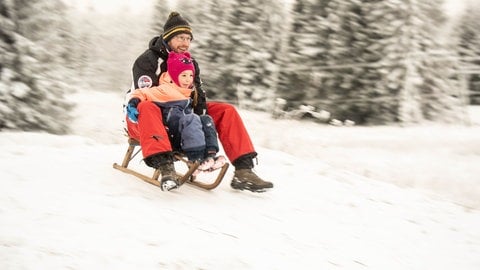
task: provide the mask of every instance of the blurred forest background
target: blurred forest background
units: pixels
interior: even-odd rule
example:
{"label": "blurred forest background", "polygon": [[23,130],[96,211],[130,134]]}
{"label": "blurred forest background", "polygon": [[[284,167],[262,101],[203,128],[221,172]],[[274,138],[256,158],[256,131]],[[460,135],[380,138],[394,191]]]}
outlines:
{"label": "blurred forest background", "polygon": [[174,4],[160,0],[152,0],[152,5],[140,13],[125,8],[113,13],[100,12],[93,7],[80,10],[74,5],[62,0],[0,0],[0,130],[39,130],[60,134],[68,133],[73,103],[67,98],[71,93],[90,89],[125,93],[131,85],[131,67],[135,58],[147,48],[149,40],[162,32],[163,25],[170,11],[177,10],[190,21],[194,31],[194,40],[190,51],[200,64],[204,85],[209,99],[225,100],[245,109],[268,111],[278,116],[306,105],[314,112],[326,111],[330,113],[329,117],[362,125],[410,124],[427,122],[460,122],[468,104],[480,104],[480,5],[470,0],[463,14],[454,20],[447,16],[440,0],[291,0],[286,3],[274,0],[177,0]]}

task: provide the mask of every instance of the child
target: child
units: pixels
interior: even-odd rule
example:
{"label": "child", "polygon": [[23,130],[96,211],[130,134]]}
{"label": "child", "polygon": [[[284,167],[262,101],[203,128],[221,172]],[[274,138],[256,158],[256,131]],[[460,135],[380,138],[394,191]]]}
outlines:
{"label": "child", "polygon": [[[212,118],[208,115],[198,115],[193,113],[191,103],[191,97],[195,68],[189,53],[188,52],[178,53],[171,51],[169,55],[167,63],[167,71],[161,74],[159,80],[159,86],[148,88],[144,88],[136,89],[132,94],[128,107],[135,107],[140,102],[148,101],[153,102],[161,108],[164,123],[166,124],[171,143],[174,150],[181,151],[187,156],[188,160],[193,162],[197,161],[201,163],[198,170],[203,171],[216,168],[222,166],[225,162],[225,157],[214,158],[219,150],[216,130]],[[129,111],[129,119],[136,121],[135,109],[132,116]]]}

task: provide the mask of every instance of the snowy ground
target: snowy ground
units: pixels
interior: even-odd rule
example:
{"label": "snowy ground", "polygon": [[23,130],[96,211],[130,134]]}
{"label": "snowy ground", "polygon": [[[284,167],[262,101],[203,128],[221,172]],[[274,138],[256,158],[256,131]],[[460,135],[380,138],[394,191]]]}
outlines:
{"label": "snowy ground", "polygon": [[[225,181],[215,190],[208,192],[185,186],[175,192],[167,193],[112,168],[112,162],[120,162],[126,148],[120,125],[121,96],[89,92],[74,96],[80,104],[77,109],[76,136],[58,136],[36,133],[0,133],[1,157],[0,182],[0,269],[323,269],[480,269],[480,214],[478,169],[474,166],[480,159],[480,126],[475,124],[469,127],[364,128],[356,127],[328,127],[309,123],[284,120],[272,122],[266,114],[241,111],[260,154],[257,173],[276,184],[273,190],[263,194],[233,191],[228,185],[233,171],[228,172]],[[140,161],[134,161],[133,166],[144,169]]]}

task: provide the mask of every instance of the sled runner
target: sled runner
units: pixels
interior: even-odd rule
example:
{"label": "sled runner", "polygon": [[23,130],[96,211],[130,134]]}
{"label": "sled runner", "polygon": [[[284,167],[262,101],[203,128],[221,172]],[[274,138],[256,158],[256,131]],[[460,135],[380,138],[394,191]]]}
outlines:
{"label": "sled runner", "polygon": [[[183,174],[177,172],[177,180],[180,186],[187,183],[205,190],[211,190],[217,187],[223,179],[230,164],[226,163],[218,169],[219,171],[217,177],[212,181],[208,182],[201,181],[194,176],[194,173],[200,165],[199,162],[191,163],[180,153],[174,154],[175,162],[181,162],[185,164],[188,170]],[[158,180],[161,174],[160,169],[155,169],[151,177],[136,171],[127,167],[130,162],[141,150],[140,145],[138,141],[130,138],[128,141],[128,147],[121,165],[114,163],[112,167],[126,173],[131,174],[144,181],[156,186],[161,187],[160,181]],[[134,152],[137,147],[139,148],[134,154]],[[215,176],[215,173],[211,173],[212,176]]]}

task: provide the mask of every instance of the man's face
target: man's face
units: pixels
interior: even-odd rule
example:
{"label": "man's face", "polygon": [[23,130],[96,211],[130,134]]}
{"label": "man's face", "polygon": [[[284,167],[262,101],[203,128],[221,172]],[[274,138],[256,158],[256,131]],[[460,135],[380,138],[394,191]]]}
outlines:
{"label": "man's face", "polygon": [[169,47],[174,51],[177,53],[182,53],[188,51],[191,41],[191,36],[188,34],[179,34],[170,39],[170,41],[168,43]]}

